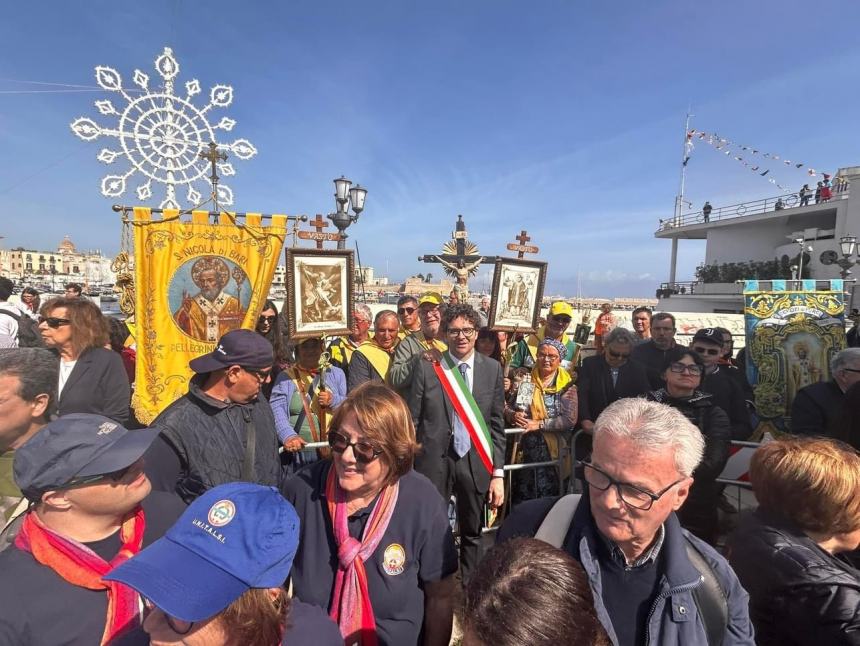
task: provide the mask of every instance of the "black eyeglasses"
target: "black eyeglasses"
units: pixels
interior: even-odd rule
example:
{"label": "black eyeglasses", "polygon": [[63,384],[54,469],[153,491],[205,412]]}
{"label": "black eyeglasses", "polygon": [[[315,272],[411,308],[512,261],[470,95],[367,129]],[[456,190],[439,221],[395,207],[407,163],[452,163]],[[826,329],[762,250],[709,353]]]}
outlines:
{"label": "black eyeglasses", "polygon": [[842,368],[843,371],[851,372],[856,373],[860,373],[860,369],[846,368]]}
{"label": "black eyeglasses", "polygon": [[327,436],[329,445],[333,451],[339,454],[344,452],[348,447],[352,447],[357,462],[365,464],[373,461],[384,452],[378,449],[368,442],[361,441],[355,442],[351,442],[349,437],[344,434],[337,431],[330,431]]}
{"label": "black eyeglasses", "polygon": [[[196,622],[191,622],[173,617],[169,614],[162,610],[163,615],[169,628],[178,635],[186,635],[190,633]],[[141,597],[145,608],[147,612],[151,612],[158,607],[150,600],[142,596]]]}
{"label": "black eyeglasses", "polygon": [[276,316],[274,315],[266,316],[263,315],[259,316],[258,321],[262,323],[263,322],[272,323],[276,320]]}
{"label": "black eyeglasses", "polygon": [[700,375],[702,372],[702,367],[696,364],[686,364],[682,362],[675,362],[670,365],[670,370],[675,373],[681,374],[686,373],[694,375]]}
{"label": "black eyeglasses", "polygon": [[693,349],[698,353],[701,354],[713,355],[717,355],[721,353],[721,349],[715,348],[694,347]]}
{"label": "black eyeglasses", "polygon": [[476,328],[447,328],[447,334],[455,338],[462,335],[464,338],[469,339],[473,337],[476,331]]}
{"label": "black eyeglasses", "polygon": [[564,316],[555,316],[551,317],[554,321],[560,324],[566,324],[564,325],[570,324],[572,320],[570,317]]}
{"label": "black eyeglasses", "polygon": [[402,315],[404,314],[409,315],[413,314],[416,310],[416,308],[412,307],[401,307],[397,309],[398,313],[398,314]]}
{"label": "black eyeglasses", "polygon": [[632,484],[617,481],[604,471],[587,462],[578,462],[583,470],[583,475],[586,483],[598,490],[603,491],[614,485],[621,500],[630,507],[644,511],[650,510],[653,504],[676,485],[685,480],[685,478],[680,478],[657,493],[652,493]]}
{"label": "black eyeglasses", "polygon": [[63,489],[84,486],[107,480],[111,480],[115,482],[122,480],[136,463],[136,462],[122,469],[105,474],[73,478],[61,487]]}
{"label": "black eyeglasses", "polygon": [[242,370],[250,374],[252,374],[257,378],[259,382],[264,383],[271,373],[271,369],[269,368],[259,370],[240,366]]}
{"label": "black eyeglasses", "polygon": [[40,323],[44,322],[51,328],[56,329],[64,325],[69,325],[70,321],[69,319],[54,317],[40,317]]}
{"label": "black eyeglasses", "polygon": [[619,353],[607,348],[607,353],[612,357],[618,359],[626,359],[630,357],[630,353]]}

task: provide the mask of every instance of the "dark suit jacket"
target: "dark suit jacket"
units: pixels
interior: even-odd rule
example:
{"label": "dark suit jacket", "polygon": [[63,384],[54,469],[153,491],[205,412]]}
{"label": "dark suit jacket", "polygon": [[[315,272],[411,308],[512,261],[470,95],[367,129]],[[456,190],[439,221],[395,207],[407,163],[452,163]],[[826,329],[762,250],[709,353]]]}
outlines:
{"label": "dark suit jacket", "polygon": [[793,401],[791,413],[791,432],[797,434],[834,436],[842,410],[844,395],[841,389],[835,381],[827,381],[809,385],[798,391]]}
{"label": "dark suit jacket", "polygon": [[629,360],[621,366],[616,385],[613,387],[610,369],[602,354],[584,359],[581,367],[578,371],[577,384],[579,399],[579,421],[588,420],[594,422],[602,411],[613,402],[622,398],[642,396],[651,390],[646,368],[638,362]]}
{"label": "dark suit jacket", "polygon": [[79,357],[67,380],[58,402],[58,412],[60,416],[72,413],[88,413],[106,416],[124,425],[128,423],[131,392],[127,374],[119,354],[105,348],[97,347],[85,350]]}
{"label": "dark suit jacket", "polygon": [[[416,363],[411,384],[406,398],[416,430],[417,440],[423,447],[415,461],[415,470],[425,475],[436,484],[440,481],[453,432],[453,409],[430,362],[419,358]],[[472,378],[472,393],[491,434],[493,446],[493,469],[500,469],[504,467],[505,451],[505,442],[503,414],[504,401],[503,373],[500,363],[477,352],[474,358],[474,374]],[[467,456],[476,486],[476,491],[482,495],[487,492],[491,475],[483,465],[473,444]]]}

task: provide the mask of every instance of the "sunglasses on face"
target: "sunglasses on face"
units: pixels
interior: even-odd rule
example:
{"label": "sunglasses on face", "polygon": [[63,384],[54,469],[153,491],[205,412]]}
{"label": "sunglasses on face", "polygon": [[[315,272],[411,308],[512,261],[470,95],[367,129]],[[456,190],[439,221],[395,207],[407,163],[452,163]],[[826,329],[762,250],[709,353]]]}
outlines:
{"label": "sunglasses on face", "polygon": [[[178,635],[186,635],[190,633],[196,622],[191,622],[175,618],[163,611],[161,611],[169,628]],[[142,596],[141,598],[147,613],[151,612],[158,607],[150,600]]]}
{"label": "sunglasses on face", "polygon": [[722,349],[714,348],[695,347],[693,348],[698,354],[716,355],[720,354],[721,350]]}
{"label": "sunglasses on face", "polygon": [[132,464],[122,469],[110,473],[74,478],[64,485],[62,488],[70,488],[88,485],[107,480],[111,480],[116,483],[123,479],[136,463]]}
{"label": "sunglasses on face", "polygon": [[51,329],[56,329],[64,325],[69,325],[70,321],[69,319],[54,317],[40,317],[40,323],[45,322]]}
{"label": "sunglasses on face", "polygon": [[261,315],[258,320],[260,323],[265,322],[270,324],[274,322],[276,320],[276,316],[275,315],[265,316]]}
{"label": "sunglasses on face", "polygon": [[337,431],[330,431],[328,434],[328,442],[331,449],[335,452],[341,454],[349,447],[353,447],[353,452],[357,462],[365,464],[373,461],[384,452],[378,449],[368,442],[363,441],[351,442],[349,437],[344,434]]}
{"label": "sunglasses on face", "polygon": [[702,373],[702,369],[699,365],[695,364],[686,364],[682,362],[675,362],[670,365],[670,370],[674,373],[682,374],[685,373],[693,375],[699,375]]}
{"label": "sunglasses on face", "polygon": [[255,376],[259,382],[264,383],[269,376],[271,369],[265,369],[259,370],[243,367],[240,368],[244,371]]}
{"label": "sunglasses on face", "polygon": [[553,321],[559,324],[567,325],[571,323],[572,319],[570,317],[564,316],[554,316],[552,317],[551,317]]}
{"label": "sunglasses on face", "polygon": [[629,358],[630,355],[629,351],[628,353],[622,353],[616,352],[610,349],[607,349],[607,353],[612,357],[618,359],[625,359]]}
{"label": "sunglasses on face", "polygon": [[413,314],[416,310],[416,308],[412,307],[401,307],[397,309],[399,315],[409,315]]}

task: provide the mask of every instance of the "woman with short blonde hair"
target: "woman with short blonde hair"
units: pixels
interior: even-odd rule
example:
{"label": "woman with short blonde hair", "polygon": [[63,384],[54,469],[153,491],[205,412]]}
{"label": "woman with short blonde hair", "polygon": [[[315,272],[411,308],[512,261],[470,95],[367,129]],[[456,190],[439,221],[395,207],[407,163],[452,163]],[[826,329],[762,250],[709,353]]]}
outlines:
{"label": "woman with short blonde hair", "polygon": [[744,587],[750,593],[750,615],[755,627],[757,644],[801,644],[856,645],[860,636],[860,573],[842,555],[860,547],[860,454],[848,445],[826,438],[796,437],[766,443],[755,452],[751,460],[750,479],[760,506],[758,510],[744,521],[728,544],[729,559]]}

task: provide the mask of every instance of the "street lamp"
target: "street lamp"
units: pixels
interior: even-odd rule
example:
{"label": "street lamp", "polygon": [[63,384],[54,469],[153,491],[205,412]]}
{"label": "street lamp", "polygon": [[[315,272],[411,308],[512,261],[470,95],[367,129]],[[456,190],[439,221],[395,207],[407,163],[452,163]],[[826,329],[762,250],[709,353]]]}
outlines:
{"label": "street lamp", "polygon": [[[335,225],[340,235],[337,246],[338,249],[345,249],[345,240],[348,236],[345,232],[350,225],[357,222],[360,214],[364,207],[367,190],[358,184],[353,187],[351,181],[342,176],[334,180],[335,188],[336,212],[327,216]],[[348,213],[351,207],[353,214]]]}
{"label": "street lamp", "polygon": [[841,271],[841,277],[845,280],[851,273],[850,268],[856,264],[860,263],[860,258],[855,257],[855,252],[857,249],[857,236],[847,235],[840,238],[840,249],[843,257],[836,260],[836,264],[840,265]]}
{"label": "street lamp", "polygon": [[806,241],[804,237],[800,237],[793,240],[799,247],[799,263],[797,275],[797,280],[802,279],[802,275],[804,258],[804,253],[813,251],[812,245],[806,245]]}

